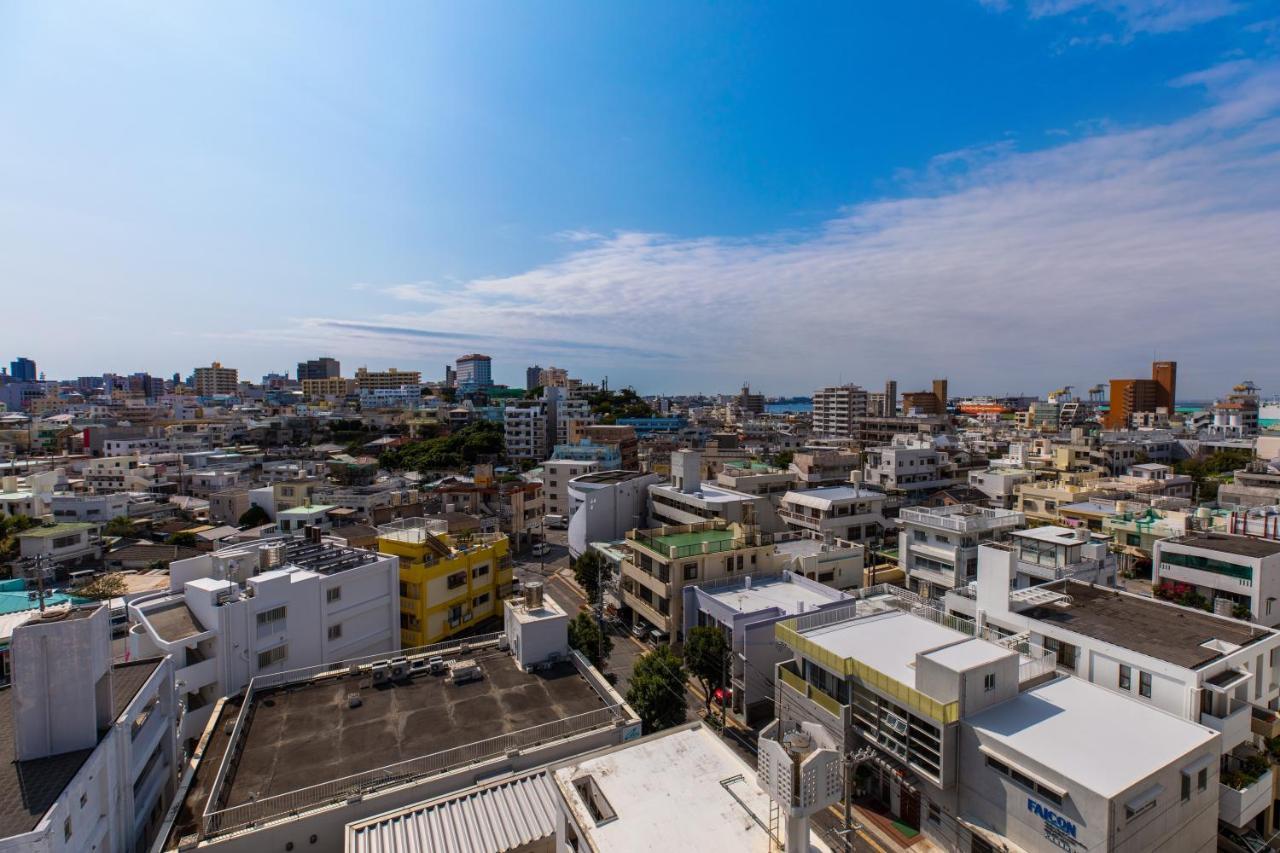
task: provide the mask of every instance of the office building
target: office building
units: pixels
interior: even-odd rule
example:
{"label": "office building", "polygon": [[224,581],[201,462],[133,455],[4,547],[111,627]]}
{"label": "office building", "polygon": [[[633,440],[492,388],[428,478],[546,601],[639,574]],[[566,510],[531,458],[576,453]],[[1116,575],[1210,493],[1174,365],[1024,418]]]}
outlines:
{"label": "office building", "polygon": [[458,390],[467,393],[492,387],[491,357],[482,354],[474,353],[459,357],[456,361],[456,383]]}
{"label": "office building", "polygon": [[10,363],[10,376],[12,381],[21,382],[35,382],[37,379],[37,373],[36,364],[34,360],[24,357],[18,357]]}
{"label": "office building", "polygon": [[813,396],[813,431],[816,436],[835,438],[847,438],[853,435],[855,419],[868,415],[868,395],[865,389],[853,384],[818,389]]}
{"label": "office building", "polygon": [[340,365],[339,361],[330,357],[322,357],[298,363],[297,368],[297,381],[302,382],[309,380],[321,380],[337,378],[341,376]]}
{"label": "office building", "polygon": [[1155,413],[1163,411],[1166,415],[1175,412],[1177,364],[1171,361],[1152,362],[1152,379],[1111,379],[1110,384],[1109,408],[1104,420],[1104,426],[1108,429],[1119,430],[1128,429],[1132,424],[1134,416],[1140,413]]}
{"label": "office building", "polygon": [[162,656],[112,664],[109,607],[95,605],[54,609],[32,617],[13,629],[10,641],[13,670],[12,685],[0,691],[0,772],[5,796],[0,797],[0,849],[36,853],[146,850],[155,838],[174,795],[180,758],[175,737],[178,715],[172,662]]}
{"label": "office building", "polygon": [[400,589],[399,614],[401,643],[406,648],[423,646],[442,641],[500,613],[500,601],[509,595],[512,583],[512,566],[507,535],[500,533],[448,534],[446,522],[421,518],[409,518],[379,526],[378,547],[380,553],[397,556],[400,560]]}
{"label": "office building", "polygon": [[208,367],[195,367],[193,374],[192,387],[195,395],[201,397],[230,396],[236,394],[238,387],[238,371],[233,368],[224,368],[220,363],[215,361]]}

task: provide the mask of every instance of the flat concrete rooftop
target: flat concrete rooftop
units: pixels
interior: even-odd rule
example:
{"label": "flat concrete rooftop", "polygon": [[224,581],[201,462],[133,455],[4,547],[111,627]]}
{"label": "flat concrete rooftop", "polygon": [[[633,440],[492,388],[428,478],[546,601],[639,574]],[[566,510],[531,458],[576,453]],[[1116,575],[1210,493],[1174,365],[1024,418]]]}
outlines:
{"label": "flat concrete rooftop", "polygon": [[1244,536],[1215,533],[1200,533],[1168,539],[1168,543],[1176,544],[1254,558],[1265,558],[1280,553],[1280,541],[1262,539]]}
{"label": "flat concrete rooftop", "polygon": [[1181,666],[1193,669],[1220,658],[1221,652],[1203,645],[1210,640],[1222,640],[1237,646],[1245,646],[1269,634],[1269,630],[1203,612],[1172,606],[1151,599],[1077,581],[1065,580],[1043,585],[1042,589],[1070,595],[1071,603],[1045,605],[1022,611],[1023,616],[1059,625],[1065,629]]}
{"label": "flat concrete rooftop", "polygon": [[[420,675],[405,683],[360,687],[369,674],[330,679],[255,694],[239,765],[227,782],[229,807],[468,744],[607,707],[606,702],[568,661],[535,675],[522,672],[508,653],[489,650],[460,655],[478,661],[485,677],[456,686],[448,676]],[[362,705],[349,709],[348,694],[359,691]],[[205,760],[221,761],[222,755],[206,755]]]}

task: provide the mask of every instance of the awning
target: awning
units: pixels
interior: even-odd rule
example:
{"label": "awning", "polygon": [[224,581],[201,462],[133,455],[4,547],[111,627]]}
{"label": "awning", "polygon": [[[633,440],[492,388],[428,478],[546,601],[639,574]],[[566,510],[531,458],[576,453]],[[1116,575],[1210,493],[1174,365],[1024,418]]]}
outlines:
{"label": "awning", "polygon": [[1157,783],[1135,796],[1125,803],[1126,809],[1130,812],[1135,813],[1140,811],[1145,807],[1153,803],[1164,790],[1163,786]]}
{"label": "awning", "polygon": [[982,754],[1006,765],[1024,775],[1061,798],[1065,799],[1068,793],[1066,789],[1036,773],[1028,770],[1014,760],[985,746],[980,744],[978,749]]}
{"label": "awning", "polygon": [[1205,680],[1204,687],[1217,693],[1225,694],[1230,692],[1253,677],[1250,672],[1237,669],[1228,669]]}

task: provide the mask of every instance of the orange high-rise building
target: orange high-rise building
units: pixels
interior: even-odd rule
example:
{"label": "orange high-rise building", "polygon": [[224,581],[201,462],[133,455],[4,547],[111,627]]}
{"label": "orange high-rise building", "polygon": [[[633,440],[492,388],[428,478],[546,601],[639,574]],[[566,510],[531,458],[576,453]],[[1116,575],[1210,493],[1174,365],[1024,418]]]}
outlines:
{"label": "orange high-rise building", "polygon": [[1176,362],[1154,362],[1152,366],[1152,379],[1111,379],[1110,384],[1109,410],[1104,420],[1104,427],[1118,430],[1129,428],[1133,414],[1140,412],[1154,412],[1163,408],[1169,414],[1173,414],[1176,395]]}

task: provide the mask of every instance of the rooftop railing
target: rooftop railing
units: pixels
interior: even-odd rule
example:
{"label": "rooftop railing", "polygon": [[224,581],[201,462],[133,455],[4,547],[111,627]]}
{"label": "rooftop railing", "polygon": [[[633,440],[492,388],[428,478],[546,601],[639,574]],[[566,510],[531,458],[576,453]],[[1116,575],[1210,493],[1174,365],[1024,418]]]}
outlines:
{"label": "rooftop railing", "polygon": [[899,520],[962,533],[988,530],[1000,527],[1011,527],[1020,526],[1024,520],[1022,514],[1015,511],[965,505],[951,511],[944,509],[934,510],[914,508],[903,508],[899,513]]}

